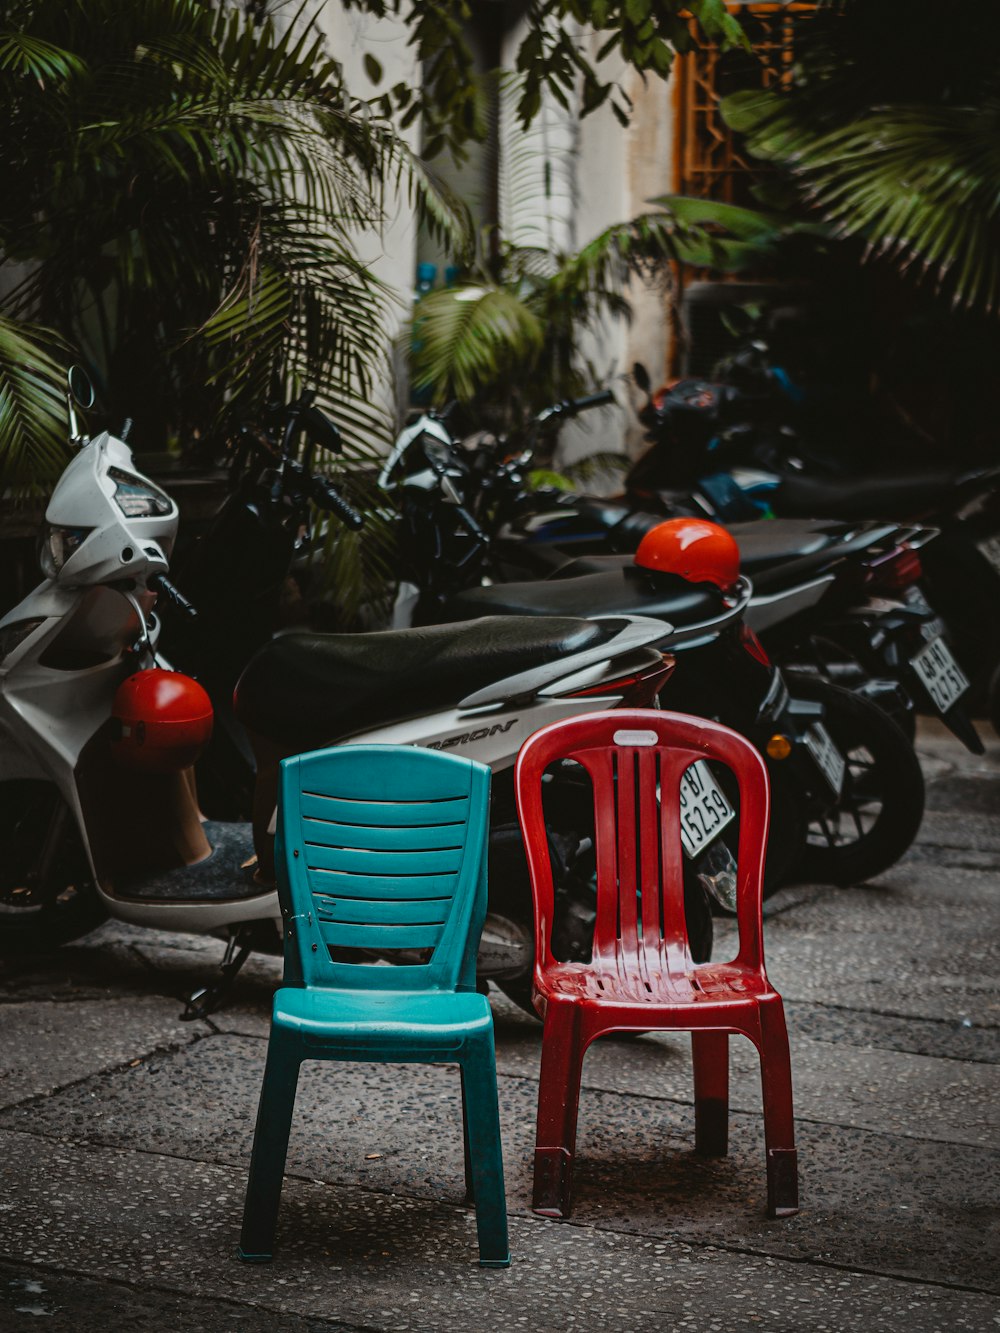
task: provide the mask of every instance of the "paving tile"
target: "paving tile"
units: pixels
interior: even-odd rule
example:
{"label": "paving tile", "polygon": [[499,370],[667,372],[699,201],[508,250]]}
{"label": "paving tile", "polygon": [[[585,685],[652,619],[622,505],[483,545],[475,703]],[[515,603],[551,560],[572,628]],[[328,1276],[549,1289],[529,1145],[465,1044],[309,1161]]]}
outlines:
{"label": "paving tile", "polygon": [[[109,1282],[167,1293],[165,1304],[210,1293],[217,1318],[203,1326],[213,1333],[262,1328],[261,1313],[274,1311],[274,1333],[299,1333],[291,1315],[367,1329],[450,1333],[471,1328],[632,1333],[665,1330],[759,1329],[763,1333],[791,1333],[803,1329],[858,1333],[906,1328],[914,1333],[987,1329],[996,1314],[996,1298],[975,1291],[726,1251],[718,1248],[516,1216],[511,1221],[513,1265],[509,1270],[480,1270],[476,1264],[474,1220],[470,1210],[403,1196],[294,1179],[287,1180],[274,1263],[246,1266],[233,1259],[242,1205],[243,1173],[227,1167],[121,1150],[94,1150],[2,1133],[0,1156],[17,1167],[0,1214],[0,1244],[18,1254],[18,1277],[45,1283],[50,1266],[67,1267],[91,1284]],[[56,1299],[85,1299],[93,1288],[63,1286]],[[27,1295],[43,1305],[48,1292]]]}
{"label": "paving tile", "polygon": [[[987,1222],[1000,1182],[1000,1151],[837,1124],[832,1118],[798,1123],[804,1214],[780,1226],[766,1220],[763,1134],[759,1115],[733,1112],[729,1159],[703,1160],[693,1154],[693,1110],[689,1105],[653,1096],[602,1090],[588,1083],[581,1100],[577,1216],[596,1226],[741,1246],[754,1251],[867,1267],[876,1248],[884,1270],[984,1286],[991,1237]],[[453,1067],[310,1063],[303,1068],[289,1149],[288,1171],[305,1178],[455,1202],[463,1193],[459,1079]],[[263,1041],[218,1035],[152,1062],[75,1085],[43,1102],[5,1111],[0,1125],[60,1140],[133,1148],[190,1160],[247,1165],[264,1056]],[[509,1202],[513,1210],[528,1210],[537,1090],[531,1077],[507,1076],[499,1080]],[[660,1047],[618,1042],[625,1067],[645,1067],[662,1057]],[[665,1053],[677,1081],[684,1081],[679,1053]]]}
{"label": "paving tile", "polygon": [[102,1070],[107,1070],[148,1056],[150,1052],[187,1045],[211,1031],[204,1023],[182,1023],[177,1016],[177,1005],[173,1001],[151,996],[140,996],[113,1000],[23,1004],[9,1003],[0,1006],[0,1022],[3,1028],[4,1060],[0,1067],[0,1108],[43,1094]]}

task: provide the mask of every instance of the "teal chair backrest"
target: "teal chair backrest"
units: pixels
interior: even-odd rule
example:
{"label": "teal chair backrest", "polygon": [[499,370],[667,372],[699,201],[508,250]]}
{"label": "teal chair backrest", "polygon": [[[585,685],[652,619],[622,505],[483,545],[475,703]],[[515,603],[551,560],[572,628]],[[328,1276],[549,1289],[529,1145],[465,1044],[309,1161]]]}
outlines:
{"label": "teal chair backrest", "polygon": [[[285,984],[340,988],[474,990],[477,947],[485,916],[490,769],[468,759],[412,747],[345,745],[300,755],[281,762],[275,859],[279,894],[286,917]],[[398,949],[426,951],[426,962],[387,967],[365,961],[334,961],[330,949],[390,952]]]}

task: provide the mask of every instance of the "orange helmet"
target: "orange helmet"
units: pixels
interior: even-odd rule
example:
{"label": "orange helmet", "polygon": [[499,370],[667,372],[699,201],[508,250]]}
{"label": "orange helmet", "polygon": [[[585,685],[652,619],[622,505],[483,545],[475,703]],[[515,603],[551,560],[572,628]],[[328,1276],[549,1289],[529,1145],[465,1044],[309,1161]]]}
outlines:
{"label": "orange helmet", "polygon": [[709,521],[691,517],[666,520],[645,534],[635,554],[635,565],[655,572],[675,574],[692,583],[711,582],[726,591],[734,584],[739,574],[739,549],[736,541],[726,529]]}
{"label": "orange helmet", "polygon": [[123,766],[135,771],[161,773],[176,772],[194,763],[211,737],[213,721],[212,702],[203,687],[190,677],[180,673],[155,668],[137,672],[123,681],[116,692],[112,714],[117,727],[112,747],[115,758]]}

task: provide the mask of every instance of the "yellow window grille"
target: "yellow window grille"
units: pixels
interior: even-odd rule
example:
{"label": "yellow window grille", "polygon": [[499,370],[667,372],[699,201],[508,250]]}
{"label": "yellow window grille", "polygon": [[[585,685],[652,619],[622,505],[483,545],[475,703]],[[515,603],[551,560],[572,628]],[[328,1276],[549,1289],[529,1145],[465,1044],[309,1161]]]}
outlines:
{"label": "yellow window grille", "polygon": [[731,203],[751,203],[750,190],[754,169],[743,153],[737,138],[725,124],[718,110],[719,99],[730,91],[755,85],[770,88],[787,84],[792,78],[797,26],[815,12],[816,3],[748,3],[730,6],[747,31],[751,52],[722,52],[713,44],[703,45],[677,60],[674,114],[674,171],[676,192]]}

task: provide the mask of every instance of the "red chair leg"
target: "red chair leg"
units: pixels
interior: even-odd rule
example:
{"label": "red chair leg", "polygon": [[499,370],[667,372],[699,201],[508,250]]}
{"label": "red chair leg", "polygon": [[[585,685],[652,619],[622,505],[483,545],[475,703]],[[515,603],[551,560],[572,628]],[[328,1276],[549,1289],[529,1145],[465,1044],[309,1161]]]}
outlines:
{"label": "red chair leg", "polygon": [[790,1216],[798,1212],[797,1153],[794,1144],[794,1129],[791,1070],[787,1030],[780,998],[760,1004],[761,1043],[760,1051],[767,1165],[768,1200],[768,1216],[772,1218]]}
{"label": "red chair leg", "polygon": [[553,1217],[568,1217],[571,1211],[573,1166],[583,1054],[581,1042],[578,1010],[572,1005],[550,1003],[545,1019],[538,1101],[532,1208],[536,1214]]}
{"label": "red chair leg", "polygon": [[728,1035],[725,1031],[692,1031],[696,1138],[695,1145],[697,1153],[707,1156],[725,1156],[728,1151],[729,1070]]}

